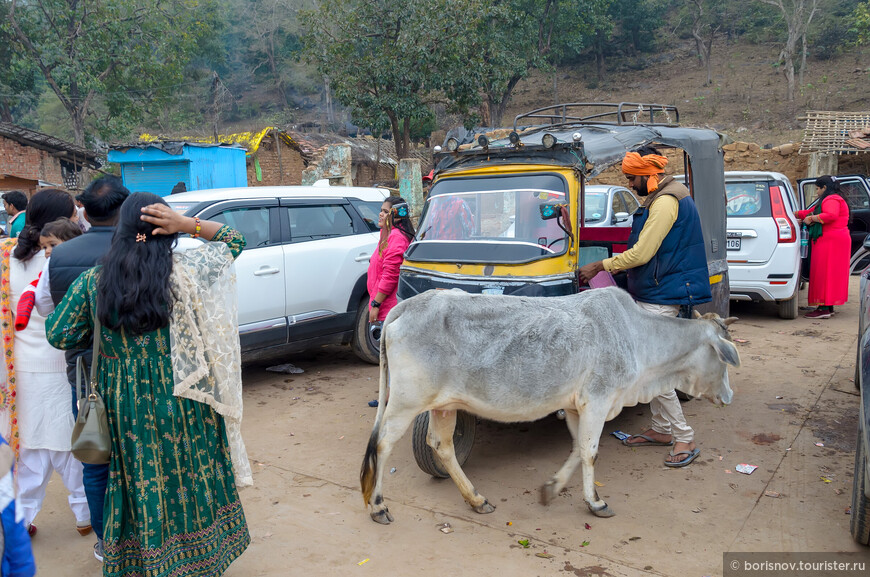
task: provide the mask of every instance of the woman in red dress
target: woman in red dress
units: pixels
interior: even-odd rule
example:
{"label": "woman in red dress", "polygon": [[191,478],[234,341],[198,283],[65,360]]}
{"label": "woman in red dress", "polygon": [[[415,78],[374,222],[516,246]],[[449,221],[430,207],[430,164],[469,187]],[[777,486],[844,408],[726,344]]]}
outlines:
{"label": "woman in red dress", "polygon": [[846,304],[848,297],[849,271],[851,244],[851,237],[847,226],[849,221],[849,207],[841,195],[840,189],[835,177],[826,175],[816,179],[815,184],[819,201],[814,208],[795,212],[798,219],[808,226],[812,245],[812,253],[808,297],[808,305],[818,307],[804,316],[807,318],[825,319],[831,317],[834,312],[834,306]]}

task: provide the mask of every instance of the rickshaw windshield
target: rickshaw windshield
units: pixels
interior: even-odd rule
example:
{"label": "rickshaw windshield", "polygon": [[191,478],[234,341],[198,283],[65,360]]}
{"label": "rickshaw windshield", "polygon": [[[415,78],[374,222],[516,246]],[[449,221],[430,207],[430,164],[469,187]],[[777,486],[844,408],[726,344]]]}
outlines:
{"label": "rickshaw windshield", "polygon": [[406,254],[406,258],[423,261],[450,262],[523,263],[564,253],[568,246],[568,237],[555,218],[543,220],[540,208],[542,204],[563,204],[567,202],[567,184],[561,176],[549,174],[507,177],[471,178],[452,178],[439,181],[432,190],[423,213],[416,238]]}

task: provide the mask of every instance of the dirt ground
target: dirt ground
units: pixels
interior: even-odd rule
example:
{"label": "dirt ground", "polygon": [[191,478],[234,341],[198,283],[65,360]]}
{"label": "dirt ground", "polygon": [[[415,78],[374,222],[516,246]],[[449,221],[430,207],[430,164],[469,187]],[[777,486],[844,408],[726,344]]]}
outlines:
{"label": "dirt ground", "polygon": [[[469,509],[450,480],[434,480],[416,467],[408,434],[388,463],[384,495],[396,520],[390,527],[372,523],[359,493],[359,467],[376,411],[366,404],[377,396],[378,368],[360,363],[347,348],[336,347],[280,358],[306,370],[303,374],[287,375],[265,372],[266,363],[249,364],[244,371],[246,411],[244,433],[254,468],[255,486],[241,492],[253,543],[225,574],[229,577],[303,575],[441,575],[522,576],[563,574],[590,577],[641,575],[721,576],[723,551],[858,551],[870,561],[870,551],[855,544],[848,533],[858,402],[853,380],[858,306],[852,301],[829,320],[779,320],[774,307],[733,302],[732,311],[741,321],[731,326],[744,364],[730,375],[735,394],[733,405],[721,409],[697,399],[683,405],[702,455],[684,470],[663,467],[664,447],[626,448],[609,434],[614,430],[641,433],[650,418],[647,404],[628,408],[606,425],[596,469],[599,492],[617,513],[612,519],[592,517],[581,499],[579,471],[554,504],[541,506],[538,489],[561,466],[570,449],[570,437],[563,422],[551,417],[537,422],[509,425],[483,421],[478,424],[476,443],[465,469],[479,491],[498,507],[494,513],[480,516]],[[59,478],[53,477],[33,544],[41,576],[99,576],[100,567],[91,554],[94,537],[78,537]],[[740,462],[759,466],[751,476],[734,471]],[[449,522],[454,532],[445,535],[438,526]],[[851,294],[857,294],[858,278],[853,276]]]}

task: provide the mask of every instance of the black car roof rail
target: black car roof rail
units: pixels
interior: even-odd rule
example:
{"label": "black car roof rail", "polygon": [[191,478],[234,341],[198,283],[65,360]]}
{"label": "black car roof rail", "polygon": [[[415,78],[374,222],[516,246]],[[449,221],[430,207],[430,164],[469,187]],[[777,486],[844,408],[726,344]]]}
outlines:
{"label": "black car roof rail", "polygon": [[[513,130],[517,130],[518,124],[521,119],[549,119],[551,123],[535,124],[527,127],[535,129],[587,123],[623,125],[639,124],[650,125],[679,126],[679,114],[677,106],[651,103],[622,102],[618,103],[588,102],[577,102],[553,105],[533,110],[516,116],[514,121]],[[591,114],[580,115],[571,109],[590,108],[597,111]],[[657,112],[659,119],[664,115],[664,121],[655,119]]]}

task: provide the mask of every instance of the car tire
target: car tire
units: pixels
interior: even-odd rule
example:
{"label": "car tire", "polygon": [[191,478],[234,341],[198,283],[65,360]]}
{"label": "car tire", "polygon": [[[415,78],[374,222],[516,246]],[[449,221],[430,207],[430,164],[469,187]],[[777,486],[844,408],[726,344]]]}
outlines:
{"label": "car tire", "polygon": [[357,314],[352,341],[352,348],[354,353],[362,360],[368,363],[376,365],[380,363],[380,346],[374,342],[370,335],[368,317],[369,312],[368,301],[364,299],[360,302]]}
{"label": "car tire", "polygon": [[797,283],[794,295],[789,299],[777,302],[778,308],[778,316],[783,319],[792,320],[798,318],[799,308],[799,297],[800,283]]}
{"label": "car tire", "polygon": [[850,274],[855,275],[860,274],[868,264],[868,259],[870,259],[870,251],[862,247],[851,256],[850,261]]}
{"label": "car tire", "polygon": [[853,480],[853,489],[851,509],[850,530],[855,541],[862,545],[870,545],[870,499],[866,496],[869,489],[865,461],[867,457],[865,453],[867,449],[864,445],[864,434],[859,427],[855,459],[855,468]]}
{"label": "car tire", "polygon": [[[413,425],[412,449],[419,468],[426,473],[437,478],[448,478],[449,475],[437,455],[426,442],[429,423],[429,411],[416,416]],[[476,416],[463,411],[457,411],[457,416],[453,439],[456,457],[460,466],[464,465],[470,454],[474,443],[476,426]]]}

